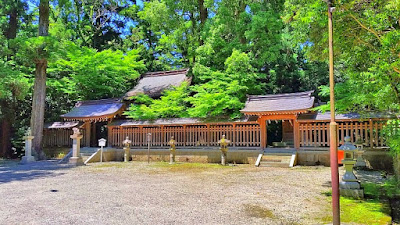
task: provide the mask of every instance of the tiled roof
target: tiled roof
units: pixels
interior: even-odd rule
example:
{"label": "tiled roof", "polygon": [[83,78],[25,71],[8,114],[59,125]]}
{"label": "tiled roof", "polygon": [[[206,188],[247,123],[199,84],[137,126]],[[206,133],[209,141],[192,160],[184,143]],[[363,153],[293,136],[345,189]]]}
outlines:
{"label": "tiled roof", "polygon": [[124,106],[120,99],[101,99],[103,100],[98,100],[82,101],[77,103],[73,109],[69,112],[61,116],[62,118],[67,119],[72,119],[85,120],[93,118],[100,119],[105,119],[110,118],[114,116],[122,110]]}
{"label": "tiled roof", "polygon": [[289,111],[293,111],[308,110],[312,108],[314,104],[314,99],[311,95],[314,91],[307,91],[309,92],[292,93],[280,94],[257,96],[249,96],[244,109],[240,111],[246,114],[256,113],[260,113],[264,112],[267,113],[272,112]]}
{"label": "tiled roof", "polygon": [[66,129],[75,127],[79,127],[83,125],[83,122],[77,121],[68,121],[66,122],[55,122],[45,123],[44,126],[45,129]]}
{"label": "tiled roof", "polygon": [[[358,113],[354,113],[336,114],[334,119],[338,121],[343,120],[357,120],[361,119],[378,118],[387,118],[385,119],[393,118],[396,116],[395,115],[387,113],[368,112],[361,115]],[[303,120],[307,120],[328,121],[330,120],[331,113],[329,112],[322,113],[318,112],[319,113],[312,113],[302,114],[297,117],[299,121]]]}
{"label": "tiled roof", "polygon": [[137,85],[131,90],[126,93],[124,97],[125,99],[129,99],[131,97],[141,93],[145,94],[153,98],[156,98],[161,96],[162,91],[172,86],[177,86],[181,85],[184,81],[191,82],[191,78],[188,78],[187,75],[189,69],[182,69],[180,70],[168,71],[154,72],[150,72],[143,74]]}

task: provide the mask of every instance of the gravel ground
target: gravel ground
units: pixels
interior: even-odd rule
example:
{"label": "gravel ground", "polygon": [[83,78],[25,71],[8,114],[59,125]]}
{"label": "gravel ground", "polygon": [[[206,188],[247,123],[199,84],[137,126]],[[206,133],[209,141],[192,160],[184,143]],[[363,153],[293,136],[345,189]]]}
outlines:
{"label": "gravel ground", "polygon": [[225,167],[207,164],[179,164],[172,167],[165,163],[153,163],[149,165],[144,162],[116,163],[96,163],[86,166],[74,168],[58,165],[54,162],[47,161],[24,165],[13,163],[0,164],[0,224],[317,224],[320,218],[329,213],[330,205],[323,193],[329,191],[330,169],[325,167],[259,168],[249,165],[229,166]]}

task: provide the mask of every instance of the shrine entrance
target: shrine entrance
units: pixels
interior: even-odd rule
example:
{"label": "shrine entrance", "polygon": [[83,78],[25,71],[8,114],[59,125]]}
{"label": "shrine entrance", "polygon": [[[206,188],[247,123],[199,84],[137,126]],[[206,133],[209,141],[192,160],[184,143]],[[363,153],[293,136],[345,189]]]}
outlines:
{"label": "shrine entrance", "polygon": [[267,145],[268,147],[277,148],[286,148],[288,147],[293,148],[294,146],[294,128],[293,124],[294,124],[292,120],[278,120],[270,121],[272,120],[267,121]]}

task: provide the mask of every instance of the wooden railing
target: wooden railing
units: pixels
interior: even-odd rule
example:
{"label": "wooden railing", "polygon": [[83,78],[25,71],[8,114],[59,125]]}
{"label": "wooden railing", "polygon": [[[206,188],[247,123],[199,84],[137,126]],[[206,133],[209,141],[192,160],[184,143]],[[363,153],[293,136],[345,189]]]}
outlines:
{"label": "wooden railing", "polygon": [[[72,147],[72,140],[69,136],[73,134],[73,129],[44,129],[43,134],[43,146],[46,147]],[[82,138],[80,144],[81,142],[81,146],[86,146],[86,141],[85,139],[86,138]],[[80,129],[81,133],[85,137],[85,129]]]}
{"label": "wooden railing", "polygon": [[147,134],[151,132],[151,145],[153,146],[168,147],[168,143],[171,137],[174,136],[177,146],[185,146],[189,147],[204,146],[217,146],[223,134],[227,139],[231,140],[230,146],[237,147],[260,147],[260,126],[256,123],[221,123],[217,124],[206,124],[184,125],[165,125],[143,126],[122,126],[109,127],[109,140],[112,147],[122,147],[123,140],[127,137],[132,141],[132,147],[142,147],[147,146]]}
{"label": "wooden railing", "polygon": [[[372,148],[385,147],[385,142],[381,132],[386,121],[378,120],[370,120],[368,121],[354,121],[338,122],[338,132],[337,130],[338,142],[339,144],[343,143],[344,137],[349,136],[352,143],[356,143],[357,141],[361,140],[364,146]],[[300,142],[301,147],[329,147],[330,135],[329,122],[308,122],[299,124]]]}

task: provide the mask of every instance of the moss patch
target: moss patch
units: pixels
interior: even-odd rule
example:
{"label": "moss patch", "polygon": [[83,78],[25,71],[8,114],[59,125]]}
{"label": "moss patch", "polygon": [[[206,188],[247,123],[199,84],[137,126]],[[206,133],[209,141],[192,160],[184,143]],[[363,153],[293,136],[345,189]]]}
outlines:
{"label": "moss patch", "polygon": [[103,163],[93,163],[89,164],[94,171],[102,171],[124,169],[128,169],[134,170],[138,172],[143,172],[145,173],[156,174],[174,172],[194,173],[198,173],[212,171],[226,171],[241,170],[243,167],[235,166],[236,167],[228,166],[223,166],[218,164],[206,163],[183,163],[179,162],[171,165],[167,162],[152,162],[148,164],[144,162],[131,162],[127,163],[121,162],[105,162]]}
{"label": "moss patch", "polygon": [[[341,197],[340,200],[341,222],[346,223],[362,224],[375,225],[391,224],[390,210],[387,203],[375,199],[359,200]],[[327,211],[328,215],[320,219],[323,223],[327,223],[332,222],[332,217],[330,213],[330,207]],[[330,202],[332,197],[329,197]]]}
{"label": "moss patch", "polygon": [[264,207],[257,205],[248,204],[244,205],[245,212],[248,216],[252,217],[261,218],[265,218],[276,219],[276,217],[272,211]]}

